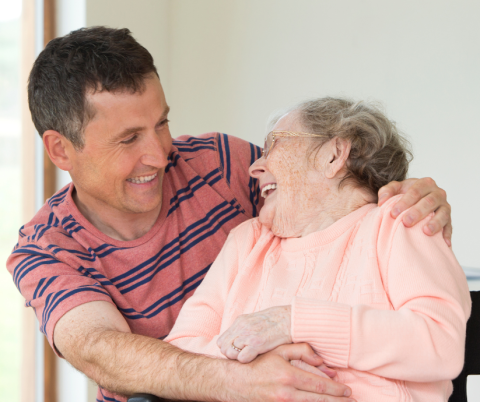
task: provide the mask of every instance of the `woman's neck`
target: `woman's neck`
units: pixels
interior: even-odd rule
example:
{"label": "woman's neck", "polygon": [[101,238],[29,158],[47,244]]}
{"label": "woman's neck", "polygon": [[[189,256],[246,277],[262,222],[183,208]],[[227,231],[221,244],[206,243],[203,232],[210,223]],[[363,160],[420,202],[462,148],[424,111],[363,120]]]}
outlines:
{"label": "woman's neck", "polygon": [[360,208],[370,203],[376,202],[376,197],[364,189],[360,188],[356,188],[347,185],[341,188],[330,189],[329,194],[322,198],[317,208],[304,216],[298,218],[304,223],[299,237],[303,237],[314,232],[324,230],[340,219]]}

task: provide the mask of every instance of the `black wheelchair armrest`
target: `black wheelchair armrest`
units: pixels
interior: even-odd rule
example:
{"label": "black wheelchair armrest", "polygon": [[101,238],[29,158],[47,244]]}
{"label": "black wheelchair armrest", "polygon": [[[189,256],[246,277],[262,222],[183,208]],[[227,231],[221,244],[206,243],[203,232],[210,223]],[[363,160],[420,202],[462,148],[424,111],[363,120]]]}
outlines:
{"label": "black wheelchair armrest", "polygon": [[166,401],[153,395],[147,394],[143,394],[137,393],[139,394],[135,394],[130,397],[129,397],[127,402],[157,402]]}

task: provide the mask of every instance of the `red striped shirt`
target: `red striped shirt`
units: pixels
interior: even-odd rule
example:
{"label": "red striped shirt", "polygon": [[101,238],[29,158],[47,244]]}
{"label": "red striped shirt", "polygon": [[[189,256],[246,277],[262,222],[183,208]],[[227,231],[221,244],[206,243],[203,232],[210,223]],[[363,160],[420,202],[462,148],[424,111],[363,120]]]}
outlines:
{"label": "red striped shirt", "polygon": [[[16,285],[26,300],[26,306],[34,308],[42,331],[53,346],[53,332],[56,322],[73,307],[92,301],[107,301],[115,304],[127,321],[132,332],[162,339],[169,333],[184,302],[199,285],[222,247],[230,230],[246,220],[256,216],[260,205],[258,182],[248,176],[248,166],[261,155],[260,148],[237,138],[223,134],[211,133],[198,137],[182,136],[174,141],[164,176],[162,209],[152,229],[141,238],[131,241],[118,241],[103,234],[81,215],[72,198],[73,183],[65,187],[51,197],[30,222],[19,230],[19,240],[7,262],[7,268],[12,274]],[[120,401],[124,398],[99,389],[98,401]]]}

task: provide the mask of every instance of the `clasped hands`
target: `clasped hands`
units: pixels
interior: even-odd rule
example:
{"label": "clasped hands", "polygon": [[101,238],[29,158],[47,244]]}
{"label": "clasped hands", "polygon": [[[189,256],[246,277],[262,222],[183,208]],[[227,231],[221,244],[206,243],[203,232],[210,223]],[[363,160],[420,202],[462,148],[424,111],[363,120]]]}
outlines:
{"label": "clasped hands", "polygon": [[[242,363],[248,363],[254,360],[258,355],[266,353],[282,345],[292,343],[291,330],[291,306],[277,306],[255,313],[239,316],[227,331],[226,331],[218,338],[217,343],[223,354],[228,358],[233,360],[237,360]],[[332,378],[336,375],[336,371],[326,366],[319,358],[320,365],[314,367],[301,360],[292,360],[291,364],[296,367],[308,372],[327,378]]]}

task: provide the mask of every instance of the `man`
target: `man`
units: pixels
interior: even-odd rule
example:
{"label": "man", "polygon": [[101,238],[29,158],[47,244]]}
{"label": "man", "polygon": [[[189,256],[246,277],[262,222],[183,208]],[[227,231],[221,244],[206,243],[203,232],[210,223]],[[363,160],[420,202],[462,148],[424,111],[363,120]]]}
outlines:
{"label": "man", "polygon": [[[287,345],[260,357],[248,365],[189,354],[161,341],[171,328],[184,301],[200,283],[232,228],[257,214],[261,206],[257,183],[247,175],[248,166],[261,155],[259,148],[237,138],[215,133],[194,137],[180,137],[173,142],[168,127],[168,107],[151,55],[131,37],[129,31],[98,27],[79,30],[50,42],[34,63],[29,82],[29,102],[33,120],[53,163],[71,174],[72,183],[51,197],[33,219],[20,229],[18,242],[7,263],[15,283],[26,299],[26,305],[35,309],[41,328],[56,352],[99,384],[98,401],[122,401],[132,392],[145,392],[171,399],[236,401],[305,400],[347,401],[351,391],[344,386],[293,367],[289,362],[296,359],[314,367],[323,361],[306,345]],[[429,224],[433,233],[447,224],[446,237],[450,239],[449,209],[444,193],[429,179],[405,183],[394,183],[382,190],[383,202],[399,190],[410,189],[398,205],[398,212],[416,203],[409,224],[413,224],[433,210],[438,212]]]}

